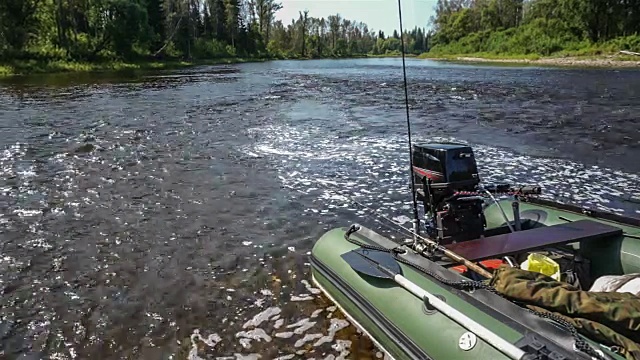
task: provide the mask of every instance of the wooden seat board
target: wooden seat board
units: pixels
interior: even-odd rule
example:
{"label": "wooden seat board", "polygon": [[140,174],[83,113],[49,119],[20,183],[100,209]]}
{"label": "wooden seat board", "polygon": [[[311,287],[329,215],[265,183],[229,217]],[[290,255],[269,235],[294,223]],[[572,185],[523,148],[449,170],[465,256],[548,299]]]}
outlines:
{"label": "wooden seat board", "polygon": [[447,245],[445,247],[468,260],[477,261],[489,258],[498,258],[504,256],[531,251],[551,246],[583,241],[593,241],[606,239],[622,235],[622,229],[606,224],[587,219],[573,222],[511,233],[493,236]]}

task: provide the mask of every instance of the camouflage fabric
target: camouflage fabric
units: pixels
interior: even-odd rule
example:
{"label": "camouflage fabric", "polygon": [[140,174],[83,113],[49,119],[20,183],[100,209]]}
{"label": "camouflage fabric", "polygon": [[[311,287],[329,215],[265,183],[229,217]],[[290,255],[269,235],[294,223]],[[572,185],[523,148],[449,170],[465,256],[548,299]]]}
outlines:
{"label": "camouflage fabric", "polygon": [[640,298],[630,293],[602,292],[588,292],[566,283],[557,281],[543,274],[502,266],[494,274],[491,284],[499,293],[508,298],[528,305],[562,315],[575,325],[578,331],[584,335],[603,344],[624,347],[627,358],[640,360],[640,346],[636,343],[640,342]]}
{"label": "camouflage fabric", "polygon": [[573,318],[538,307],[531,305],[526,306],[532,310],[545,313],[551,313],[565,320],[574,326],[582,334],[593,340],[605,345],[610,346],[611,350],[623,356],[628,360],[640,360],[640,346],[628,338],[617,333],[608,327],[596,322],[582,318]]}

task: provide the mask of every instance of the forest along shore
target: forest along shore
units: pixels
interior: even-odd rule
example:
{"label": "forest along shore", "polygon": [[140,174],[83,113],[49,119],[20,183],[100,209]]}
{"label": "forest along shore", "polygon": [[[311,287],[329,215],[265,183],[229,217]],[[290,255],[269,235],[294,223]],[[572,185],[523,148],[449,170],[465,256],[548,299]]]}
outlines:
{"label": "forest along shore", "polygon": [[640,2],[615,0],[610,1],[592,0],[486,0],[478,1],[450,0],[439,0],[436,5],[432,24],[434,31],[429,37],[430,58],[451,58],[468,61],[490,61],[552,65],[587,66],[638,66],[638,56],[618,56],[619,51],[640,52],[640,18]]}
{"label": "forest along shore", "polygon": [[193,65],[258,61],[266,59],[304,59],[397,56],[403,48],[407,54],[430,58],[482,62],[488,61],[548,65],[620,67],[640,66],[640,59],[620,59],[613,56],[620,50],[640,51],[640,35],[628,35],[640,33],[640,2],[612,1],[608,6],[597,0],[557,0],[561,6],[550,0],[487,0],[470,2],[462,0],[441,0],[437,2],[431,29],[415,27],[401,35],[396,30],[389,34],[371,29],[363,22],[347,19],[338,14],[317,18],[303,10],[291,21],[274,20],[284,4],[276,0],[87,0],[81,1],[1,0],[0,5],[0,77],[17,74],[178,68]]}
{"label": "forest along shore", "polygon": [[[291,22],[274,19],[284,5],[276,0],[87,0],[81,4],[76,2],[28,0],[1,0],[0,5],[0,77],[19,74],[180,68],[193,65],[261,61],[267,59],[305,59],[397,56],[403,48],[401,36],[396,30],[389,34],[371,29],[363,22],[347,19],[338,14],[317,18],[302,10]],[[619,57],[615,55],[621,50],[640,51],[640,34],[640,22],[640,2],[613,1],[609,12],[598,0],[558,0],[563,6],[557,6],[549,0],[487,0],[471,2],[460,0],[442,0],[437,2],[431,29],[417,27],[404,32],[404,49],[407,54],[421,57],[461,61],[517,63],[544,65],[616,67],[640,66],[640,58],[633,56]]]}
{"label": "forest along shore", "polygon": [[[402,46],[398,32],[389,37],[380,31],[373,31],[363,22],[347,19],[338,14],[317,18],[303,10],[291,21],[275,20],[275,14],[284,6],[276,0],[99,0],[87,0],[81,3],[75,2],[28,0],[2,0],[0,4],[0,76],[36,73],[63,72],[82,72],[108,70],[173,68],[199,64],[242,62],[269,59],[347,58],[398,53]],[[422,28],[406,32],[411,44],[407,49],[417,55],[426,51],[426,37]]]}

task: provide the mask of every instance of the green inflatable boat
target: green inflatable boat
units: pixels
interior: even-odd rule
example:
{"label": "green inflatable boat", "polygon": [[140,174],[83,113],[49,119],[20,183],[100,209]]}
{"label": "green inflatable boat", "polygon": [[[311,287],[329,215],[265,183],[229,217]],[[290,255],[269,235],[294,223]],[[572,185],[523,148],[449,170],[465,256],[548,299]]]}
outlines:
{"label": "green inflatable boat", "polygon": [[[399,243],[358,224],[328,231],[315,244],[311,253],[312,278],[315,283],[332,302],[391,359],[554,359],[637,359],[640,355],[637,339],[640,335],[640,301],[635,290],[619,291],[621,286],[593,289],[599,278],[631,284],[640,270],[640,220],[540,199],[536,196],[542,190],[535,186],[481,186],[472,149],[461,144],[424,144],[412,146],[412,162],[414,181],[420,185],[414,196],[423,204],[425,215],[418,234],[405,228],[407,239]],[[506,199],[496,200],[496,194],[506,195]]]}

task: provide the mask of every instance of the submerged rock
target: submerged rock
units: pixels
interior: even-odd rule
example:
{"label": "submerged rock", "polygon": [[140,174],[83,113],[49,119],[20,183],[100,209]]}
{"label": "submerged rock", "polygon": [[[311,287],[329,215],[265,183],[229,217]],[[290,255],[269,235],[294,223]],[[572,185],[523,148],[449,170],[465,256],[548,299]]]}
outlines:
{"label": "submerged rock", "polygon": [[75,153],[89,153],[95,150],[96,148],[96,146],[90,143],[86,143],[77,147],[72,151]]}

